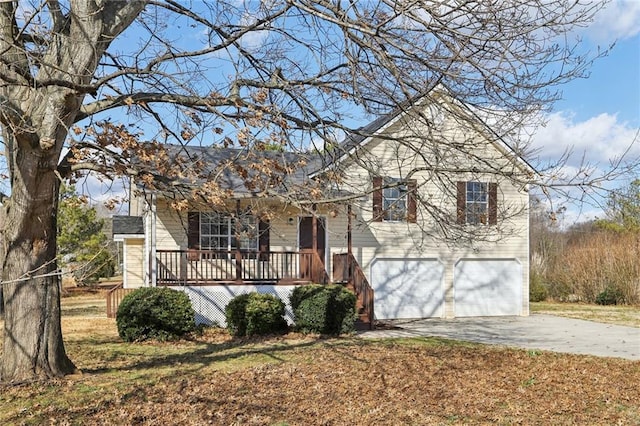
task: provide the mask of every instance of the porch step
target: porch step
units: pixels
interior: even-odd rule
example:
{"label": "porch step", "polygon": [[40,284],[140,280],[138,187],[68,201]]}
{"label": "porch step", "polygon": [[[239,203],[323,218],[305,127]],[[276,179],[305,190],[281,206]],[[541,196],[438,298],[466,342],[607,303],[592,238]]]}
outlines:
{"label": "porch step", "polygon": [[369,321],[368,314],[365,312],[358,312],[357,318],[354,324],[355,328],[357,331],[361,331],[372,330],[373,328],[373,324]]}
{"label": "porch step", "polygon": [[365,320],[357,319],[354,324],[355,330],[358,331],[368,331],[373,329],[372,324],[367,321],[369,320]]}

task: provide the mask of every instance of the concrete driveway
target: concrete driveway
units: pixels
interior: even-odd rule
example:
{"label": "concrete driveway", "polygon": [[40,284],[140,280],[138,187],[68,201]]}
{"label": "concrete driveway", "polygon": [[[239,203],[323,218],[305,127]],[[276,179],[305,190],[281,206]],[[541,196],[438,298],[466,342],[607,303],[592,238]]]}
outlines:
{"label": "concrete driveway", "polygon": [[359,334],[365,338],[404,337],[441,337],[457,340],[530,349],[538,349],[559,352],[621,358],[640,361],[640,328],[628,327],[540,314],[533,314],[527,317],[495,317],[440,319],[396,320],[390,322],[398,329],[367,331]]}

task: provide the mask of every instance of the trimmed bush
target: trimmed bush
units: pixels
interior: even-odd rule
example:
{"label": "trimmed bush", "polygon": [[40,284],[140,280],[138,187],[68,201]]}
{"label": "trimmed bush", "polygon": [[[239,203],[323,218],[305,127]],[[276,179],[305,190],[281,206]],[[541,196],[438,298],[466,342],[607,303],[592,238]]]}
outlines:
{"label": "trimmed bush", "polygon": [[287,330],[287,324],[284,318],[285,309],[285,305],[280,299],[273,295],[253,292],[252,293],[244,294],[237,296],[229,302],[225,309],[225,315],[229,332],[235,336],[248,336],[281,333]]}
{"label": "trimmed bush", "polygon": [[225,308],[225,313],[227,328],[232,335],[237,336],[245,336],[247,328],[246,307],[248,303],[251,292],[246,294],[242,294],[235,297],[229,302]]}
{"label": "trimmed bush", "polygon": [[129,342],[152,339],[164,341],[178,339],[196,330],[195,315],[189,297],[182,292],[163,287],[146,287],[137,289],[123,298],[117,312],[116,319],[118,333],[122,339]]}
{"label": "trimmed bush", "polygon": [[355,294],[340,285],[309,285],[295,288],[292,293],[290,300],[295,316],[296,329],[304,333],[315,333],[337,335],[354,331],[356,300]]}

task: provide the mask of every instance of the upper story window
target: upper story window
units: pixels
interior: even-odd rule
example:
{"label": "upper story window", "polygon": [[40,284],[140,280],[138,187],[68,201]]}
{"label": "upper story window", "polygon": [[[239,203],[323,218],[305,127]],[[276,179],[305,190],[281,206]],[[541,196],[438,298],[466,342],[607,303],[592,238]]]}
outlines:
{"label": "upper story window", "polygon": [[416,180],[412,179],[408,179],[373,177],[373,221],[404,222],[416,222],[417,205],[416,202]]}
{"label": "upper story window", "polygon": [[466,219],[466,223],[471,224],[486,224],[488,219],[488,184],[484,182],[466,182],[466,207],[465,211]]}
{"label": "upper story window", "polygon": [[477,181],[463,181],[457,183],[457,220],[458,224],[473,224],[471,225],[486,224],[493,225],[497,224],[497,184]]}
{"label": "upper story window", "polygon": [[388,221],[404,221],[407,216],[407,197],[408,191],[406,182],[399,179],[391,178],[384,178],[383,198],[383,220]]}

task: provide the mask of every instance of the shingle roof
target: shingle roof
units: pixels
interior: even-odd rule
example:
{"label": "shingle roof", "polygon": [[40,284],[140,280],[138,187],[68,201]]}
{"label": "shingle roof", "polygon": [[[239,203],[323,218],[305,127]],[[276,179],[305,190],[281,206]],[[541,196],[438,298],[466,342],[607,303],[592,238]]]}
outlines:
{"label": "shingle roof", "polygon": [[144,227],[143,218],[140,216],[130,216],[114,215],[112,218],[112,235],[140,235],[144,234]]}
{"label": "shingle roof", "polygon": [[263,150],[255,150],[249,151],[245,149],[229,148],[214,146],[195,146],[167,145],[168,153],[170,158],[182,157],[182,161],[186,160],[186,167],[189,167],[189,160],[194,164],[201,161],[206,167],[198,174],[204,181],[209,176],[215,175],[217,181],[223,188],[233,190],[236,194],[252,193],[245,185],[246,179],[240,176],[234,168],[225,165],[229,164],[247,168],[250,173],[260,173],[249,167],[254,163],[267,159],[276,161],[280,165],[290,167],[294,172],[285,176],[285,184],[293,186],[303,185],[307,180],[310,173],[319,167],[319,159],[316,154],[310,153],[287,152]]}

